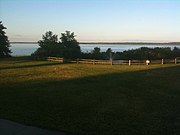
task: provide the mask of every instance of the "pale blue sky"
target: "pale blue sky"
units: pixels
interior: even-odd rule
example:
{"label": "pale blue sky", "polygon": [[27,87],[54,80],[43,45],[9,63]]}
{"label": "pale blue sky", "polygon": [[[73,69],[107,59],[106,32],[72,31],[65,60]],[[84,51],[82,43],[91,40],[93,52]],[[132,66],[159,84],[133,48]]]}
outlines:
{"label": "pale blue sky", "polygon": [[7,28],[6,32],[9,37],[10,41],[36,41],[40,40],[42,36],[45,32],[50,30],[59,35],[66,30],[74,31],[77,36],[78,41],[102,41],[106,42],[137,41],[180,41],[180,0],[0,0],[0,19]]}

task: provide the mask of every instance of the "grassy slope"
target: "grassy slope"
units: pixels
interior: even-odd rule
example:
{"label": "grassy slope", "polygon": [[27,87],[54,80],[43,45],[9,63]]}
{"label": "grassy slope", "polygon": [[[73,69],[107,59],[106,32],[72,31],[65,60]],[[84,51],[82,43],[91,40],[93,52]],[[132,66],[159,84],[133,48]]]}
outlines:
{"label": "grassy slope", "polygon": [[169,65],[139,66],[116,66],[72,64],[59,64],[54,62],[40,61],[32,61],[19,58],[9,59],[0,61],[0,118],[5,118],[28,124],[56,130],[64,131],[68,133],[84,135],[87,134],[96,134],[100,135],[119,134],[128,135],[135,134],[140,135],[149,134],[163,134],[174,135],[180,133],[180,88],[179,84],[180,80],[180,66]]}

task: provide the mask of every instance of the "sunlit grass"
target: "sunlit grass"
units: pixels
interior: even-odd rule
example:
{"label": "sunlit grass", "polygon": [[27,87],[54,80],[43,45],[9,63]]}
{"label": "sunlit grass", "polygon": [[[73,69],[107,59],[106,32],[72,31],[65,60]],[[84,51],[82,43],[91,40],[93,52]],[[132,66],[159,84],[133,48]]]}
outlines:
{"label": "sunlit grass", "polygon": [[[1,72],[0,83],[1,83],[9,85],[9,84],[17,82],[31,81],[42,80],[65,80],[77,78],[86,77],[95,75],[111,73],[118,72],[129,72],[149,69],[163,67],[167,67],[167,65],[163,65],[144,66],[140,65],[128,66],[119,66],[101,65],[81,64],[62,64],[57,62],[43,61],[38,61],[18,59],[12,60],[11,59],[6,61],[1,61],[1,65],[0,70],[1,68],[0,74]],[[170,66],[174,66],[172,65],[168,65],[168,67]]]}
{"label": "sunlit grass", "polygon": [[63,131],[67,133],[84,135],[85,134],[98,134],[102,135],[117,134],[129,135],[134,134],[176,134],[180,133],[180,114],[180,93],[179,89],[180,75],[180,65],[152,65],[148,66],[142,65],[131,66],[112,65],[68,64],[63,64],[55,62],[43,61],[36,61],[19,58],[12,58],[14,59],[1,60],[0,65],[0,118],[5,118],[36,126]]}

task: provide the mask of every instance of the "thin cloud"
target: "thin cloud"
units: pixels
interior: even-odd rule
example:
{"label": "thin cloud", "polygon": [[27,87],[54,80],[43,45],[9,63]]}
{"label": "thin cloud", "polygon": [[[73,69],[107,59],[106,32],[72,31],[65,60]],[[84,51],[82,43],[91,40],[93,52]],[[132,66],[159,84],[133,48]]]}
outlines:
{"label": "thin cloud", "polygon": [[23,37],[23,35],[15,34],[17,35],[12,35],[12,37]]}

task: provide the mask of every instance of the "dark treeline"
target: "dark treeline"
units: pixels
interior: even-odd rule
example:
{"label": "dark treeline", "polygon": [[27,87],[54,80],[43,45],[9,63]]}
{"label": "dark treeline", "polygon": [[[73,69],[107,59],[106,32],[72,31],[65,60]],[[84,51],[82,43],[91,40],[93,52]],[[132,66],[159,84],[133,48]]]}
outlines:
{"label": "dark treeline", "polygon": [[180,57],[180,49],[176,47],[174,47],[171,51],[171,48],[170,47],[162,48],[157,47],[155,48],[141,47],[141,48],[129,50],[121,52],[112,52],[112,51],[109,47],[106,52],[102,52],[99,50],[101,49],[96,47],[92,52],[88,53],[81,53],[81,58],[94,59],[111,59],[116,60],[120,59],[127,60],[133,59],[142,60],[148,59],[152,60],[159,59],[173,59],[177,57]]}
{"label": "dark treeline", "polygon": [[152,60],[159,59],[173,59],[177,57],[180,57],[180,49],[176,47],[174,47],[171,51],[171,48],[169,47],[164,48],[160,48],[158,47],[154,48],[140,47],[142,48],[134,49],[130,50],[122,52],[123,53],[116,53],[116,58],[129,59],[137,59],[141,60],[148,59]]}
{"label": "dark treeline", "polygon": [[51,56],[58,57],[62,57],[66,59],[74,59],[79,58],[88,59],[107,60],[111,59],[116,60],[120,59],[123,60],[135,59],[140,60],[151,59],[149,60],[160,59],[173,59],[177,57],[180,57],[180,49],[176,47],[175,47],[171,51],[171,47],[161,48],[157,47],[155,48],[151,48],[143,47],[136,49],[128,50],[121,52],[112,52],[111,48],[108,48],[105,52],[101,52],[100,48],[96,47],[90,52],[81,52],[81,50],[79,44],[75,38],[75,35],[69,31],[64,32],[66,33],[61,33],[60,41],[58,41],[58,36],[49,31],[50,32],[47,32],[43,35],[42,40],[38,41],[39,46],[40,46],[32,55],[32,56],[45,57]]}

